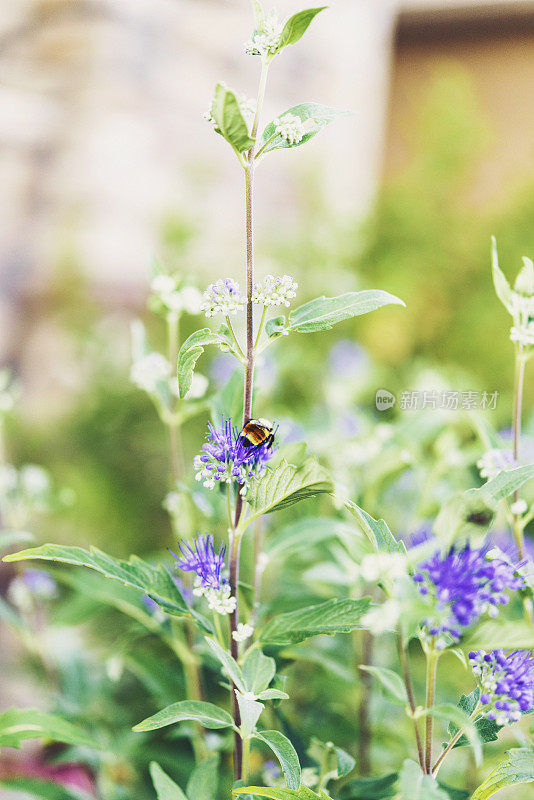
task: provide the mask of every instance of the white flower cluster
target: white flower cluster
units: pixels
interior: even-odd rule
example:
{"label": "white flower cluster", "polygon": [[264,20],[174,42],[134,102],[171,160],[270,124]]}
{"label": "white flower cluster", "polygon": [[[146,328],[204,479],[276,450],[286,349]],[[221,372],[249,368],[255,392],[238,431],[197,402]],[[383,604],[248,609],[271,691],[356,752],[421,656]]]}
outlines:
{"label": "white flower cluster", "polygon": [[246,299],[241,295],[239,285],[237,282],[229,278],[220,279],[215,283],[209,285],[203,294],[202,310],[205,312],[206,317],[211,317],[219,313],[224,315],[235,314],[243,308],[246,304]]}
{"label": "white flower cluster", "polygon": [[264,18],[260,29],[255,30],[250,40],[244,44],[245,53],[251,55],[257,55],[262,57],[269,56],[274,56],[277,52],[281,43],[281,36],[284,25],[279,20],[274,9],[269,15]]}
{"label": "white flower cluster", "polygon": [[246,623],[238,623],[237,630],[232,632],[232,638],[237,642],[243,642],[252,636],[254,630],[253,626]]}
{"label": "white flower cluster", "polygon": [[163,355],[157,352],[152,352],[135,361],[132,365],[130,371],[130,379],[137,387],[149,393],[155,393],[159,383],[168,380],[171,374],[171,365]]}
{"label": "white flower cluster", "polygon": [[170,275],[161,273],[155,276],[152,280],[150,286],[151,292],[153,296],[166,310],[177,313],[184,311],[192,315],[200,314],[201,309],[202,297],[200,292],[196,287],[187,285],[180,287],[177,279]]}
{"label": "white flower cluster", "polygon": [[222,584],[220,589],[202,586],[201,579],[197,576],[194,582],[193,594],[198,597],[205,597],[208,603],[210,609],[221,615],[226,615],[231,613],[235,610],[237,603],[236,598],[231,595],[231,589],[228,583]]}
{"label": "white flower cluster", "polygon": [[383,580],[396,580],[406,574],[407,569],[405,556],[399,553],[373,553],[365,555],[362,559],[360,566],[360,575],[366,582],[373,583],[380,579]]}
{"label": "white flower cluster", "polygon": [[517,466],[517,464],[510,451],[494,448],[485,452],[481,458],[477,462],[477,466],[481,477],[490,480],[503,471],[507,471]]}
{"label": "white flower cluster", "polygon": [[315,120],[311,118],[304,120],[293,114],[288,113],[283,116],[273,120],[276,134],[278,134],[291,145],[295,145],[302,141],[303,137],[314,129],[316,125]]}
{"label": "white flower cluster", "polygon": [[267,275],[262,282],[259,282],[254,285],[252,299],[254,303],[261,304],[267,306],[278,306],[283,305],[288,307],[292,299],[296,297],[296,292],[298,285],[291,276],[287,275],[279,276]]}
{"label": "white flower cluster", "polygon": [[367,612],[362,618],[362,625],[371,632],[375,636],[379,635],[387,631],[396,630],[402,609],[400,604],[397,600],[389,599]]}

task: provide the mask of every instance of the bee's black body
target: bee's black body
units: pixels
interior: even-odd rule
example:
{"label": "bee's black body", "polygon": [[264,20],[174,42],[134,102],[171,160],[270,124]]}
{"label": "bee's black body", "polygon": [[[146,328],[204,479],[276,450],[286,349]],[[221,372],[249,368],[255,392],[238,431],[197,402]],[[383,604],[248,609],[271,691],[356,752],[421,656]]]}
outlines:
{"label": "bee's black body", "polygon": [[247,448],[255,448],[264,445],[269,449],[274,441],[274,427],[271,422],[265,419],[251,419],[244,425],[240,435],[242,445]]}

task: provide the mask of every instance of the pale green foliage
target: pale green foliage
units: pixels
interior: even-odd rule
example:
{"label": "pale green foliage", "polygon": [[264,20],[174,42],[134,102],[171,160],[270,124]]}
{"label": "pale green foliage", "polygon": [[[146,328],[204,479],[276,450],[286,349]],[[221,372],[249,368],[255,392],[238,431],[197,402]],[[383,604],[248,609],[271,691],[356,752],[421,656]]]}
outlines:
{"label": "pale green foliage", "polygon": [[233,727],[232,717],[226,711],[211,703],[202,701],[192,701],[186,700],[172,704],[134,726],[133,730],[137,732],[150,731],[180,722],[190,720],[198,722],[207,728],[214,729]]}
{"label": "pale green foliage", "polygon": [[157,794],[157,800],[189,800],[180,788],[164,771],[157,762],[151,762],[150,767],[150,772],[153,784]]}
{"label": "pale green foliage", "polygon": [[42,739],[46,741],[55,741],[67,744],[98,749],[100,745],[88,734],[80,728],[57,715],[40,711],[35,709],[24,709],[12,708],[0,714],[0,747],[20,748],[23,742],[30,739]]}
{"label": "pale green foliage", "polygon": [[333,599],[320,604],[281,614],[270,621],[260,634],[260,639],[265,642],[281,644],[289,644],[299,642],[316,635],[325,634],[345,633],[362,628],[361,618],[368,610],[371,602],[370,598],[366,597],[357,600],[347,599],[343,600]]}
{"label": "pale green foliage", "polygon": [[303,137],[298,142],[292,143],[283,137],[280,133],[276,133],[277,124],[275,120],[268,123],[263,132],[258,148],[262,156],[271,151],[279,149],[288,149],[304,144],[316,135],[323,128],[331,122],[340,117],[350,115],[352,112],[330,107],[315,103],[308,102],[299,104],[288,109],[280,114],[277,119],[281,119],[287,115],[297,117],[303,122],[310,121],[310,130],[304,133]]}
{"label": "pale green foliage", "polygon": [[500,764],[491,772],[480,786],[476,790],[472,796],[471,800],[486,800],[502,788],[518,784],[524,784],[534,782],[534,750],[530,748],[519,748],[508,751],[507,755],[507,759]]}
{"label": "pale green foliage", "polygon": [[429,775],[424,775],[419,765],[410,759],[405,760],[398,779],[398,793],[395,797],[395,800],[449,800],[449,796],[444,790],[440,788],[435,779]]}
{"label": "pale green foliage", "polygon": [[256,738],[266,743],[278,758],[286,779],[287,785],[289,789],[299,789],[301,771],[298,756],[292,744],[286,736],[280,732],[275,730],[264,730],[255,734]]}

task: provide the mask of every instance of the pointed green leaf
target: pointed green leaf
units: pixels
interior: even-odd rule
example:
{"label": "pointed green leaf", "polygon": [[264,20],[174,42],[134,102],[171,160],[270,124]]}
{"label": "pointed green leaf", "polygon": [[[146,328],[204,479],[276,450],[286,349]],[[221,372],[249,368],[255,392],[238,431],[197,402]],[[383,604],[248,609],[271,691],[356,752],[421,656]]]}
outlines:
{"label": "pointed green leaf", "polygon": [[498,297],[509,312],[509,313],[514,314],[513,292],[506,278],[499,267],[496,241],[495,237],[492,237],[492,262],[493,280],[496,293]]}
{"label": "pointed green leaf", "polygon": [[[263,155],[274,150],[283,149],[289,149],[303,145],[317,134],[327,125],[339,117],[351,115],[352,112],[311,102],[307,102],[292,107],[280,114],[265,127],[257,153]],[[276,131],[278,121],[287,115],[297,117],[306,125],[306,131],[300,140],[295,142],[289,141]]]}
{"label": "pointed green leaf", "polygon": [[281,336],[285,330],[286,320],[284,316],[278,316],[268,320],[265,326],[266,335],[270,338],[275,338]]}
{"label": "pointed green leaf", "polygon": [[235,93],[219,82],[216,87],[211,113],[215,123],[215,130],[223,136],[231,145],[238,154],[248,150],[253,146],[255,140],[250,137],[247,125],[242,113]]}
{"label": "pointed green leaf", "polygon": [[404,706],[408,702],[405,685],[402,679],[397,673],[390,669],[380,667],[360,665],[360,669],[372,675],[381,683],[386,695],[391,702]]}
{"label": "pointed green leaf", "polygon": [[150,731],[183,721],[190,720],[198,722],[207,728],[214,729],[233,727],[232,717],[226,711],[211,703],[202,701],[186,701],[174,703],[134,726],[133,731],[138,732]]}
{"label": "pointed green leaf", "polygon": [[162,565],[152,565],[133,555],[128,561],[114,558],[92,546],[89,551],[79,547],[74,547],[46,544],[39,547],[21,551],[4,557],[4,561],[38,560],[59,562],[93,569],[106,577],[132,587],[148,595],[169,614],[176,616],[184,616],[191,615],[200,626],[208,632],[212,632],[211,624],[199,613],[188,607],[171,576]]}
{"label": "pointed green leaf", "polygon": [[349,599],[341,600],[333,599],[317,605],[307,607],[279,615],[270,621],[260,634],[260,639],[265,642],[280,644],[290,644],[302,641],[313,636],[324,634],[332,635],[338,633],[346,633],[362,628],[361,618],[368,610],[372,600],[368,596],[357,600]]}
{"label": "pointed green leaf", "polygon": [[321,493],[332,493],[333,485],[327,473],[314,458],[309,458],[301,466],[297,467],[289,464],[284,460],[274,469],[267,469],[265,475],[250,488],[245,498],[252,508],[252,513],[246,523],[261,515],[274,512],[300,501]]}
{"label": "pointed green leaf", "polygon": [[179,352],[177,365],[178,381],[180,398],[184,398],[191,386],[192,379],[196,363],[208,344],[219,344],[221,340],[219,335],[208,328],[204,328],[195,332],[188,337],[182,345]]}
{"label": "pointed green leaf", "polygon": [[284,773],[288,789],[298,790],[300,782],[301,770],[298,756],[291,742],[285,735],[278,731],[274,730],[264,731],[256,732],[255,737],[267,744],[272,751],[276,756],[281,766]]}
{"label": "pointed green leaf", "polygon": [[266,690],[275,675],[276,669],[276,664],[274,659],[266,656],[256,647],[249,650],[244,660],[242,668],[242,673],[247,691],[257,694]]}
{"label": "pointed green leaf", "polygon": [[350,292],[333,298],[321,297],[317,298],[295,309],[290,313],[288,330],[304,333],[319,331],[330,329],[338,322],[357,316],[369,313],[383,306],[393,304],[405,306],[404,302],[388,292],[381,290],[365,290],[357,292]]}
{"label": "pointed green leaf", "polygon": [[94,794],[89,794],[79,789],[70,789],[65,786],[47,780],[43,780],[20,776],[15,777],[0,777],[0,786],[5,787],[13,792],[22,793],[21,797],[25,798],[36,798],[36,800],[94,800]]}
{"label": "pointed green leaf", "polygon": [[157,794],[157,800],[189,800],[182,790],[165,772],[157,762],[152,761],[149,768],[153,784]]}
{"label": "pointed green leaf", "polygon": [[320,795],[302,785],[296,790],[292,789],[251,786],[233,789],[233,794],[239,795],[246,794],[251,794],[255,796],[270,798],[273,800],[332,800],[323,790]]}
{"label": "pointed green leaf", "polygon": [[[489,720],[484,716],[478,716],[474,721],[476,731],[481,742],[485,743],[497,740],[498,732],[502,729],[493,720]],[[478,703],[480,696],[480,690],[477,686],[469,695],[462,695],[458,703],[458,707],[466,714],[471,717]],[[454,748],[468,746],[469,742],[468,738],[463,734],[454,746]],[[454,737],[458,731],[457,725],[450,721],[448,729],[449,737]]]}
{"label": "pointed green leaf", "polygon": [[8,747],[19,748],[24,741],[31,739],[39,739],[98,749],[100,747],[93,738],[80,728],[55,714],[47,713],[34,709],[24,709],[12,708],[0,714],[0,747]]}
{"label": "pointed green leaf", "polygon": [[210,649],[223,666],[228,676],[238,689],[243,693],[247,691],[244,678],[241,670],[238,664],[226,650],[222,648],[220,644],[214,640],[208,637],[205,637]]}
{"label": "pointed green leaf", "polygon": [[298,12],[291,16],[285,23],[282,31],[280,43],[277,52],[286,46],[294,44],[301,39],[315,16],[328,7],[324,6],[322,7],[310,8]]}
{"label": "pointed green leaf", "polygon": [[500,764],[491,772],[480,786],[476,790],[472,796],[471,800],[486,800],[502,788],[518,784],[524,784],[534,782],[534,749],[528,748],[519,748],[508,751],[507,755],[507,759]]}
{"label": "pointed green leaf", "polygon": [[430,775],[425,775],[418,764],[411,760],[405,760],[398,779],[398,800],[450,800],[445,791],[441,789],[435,779]]}
{"label": "pointed green leaf", "polygon": [[255,731],[257,723],[261,714],[264,709],[264,705],[253,698],[249,693],[243,694],[236,690],[236,695],[240,711],[241,723],[240,727],[241,733],[243,739],[248,739]]}
{"label": "pointed green leaf", "polygon": [[255,30],[261,30],[264,23],[265,15],[261,3],[257,0],[252,0],[253,14],[254,14]]}
{"label": "pointed green leaf", "polygon": [[218,782],[218,775],[219,755],[215,754],[205,759],[197,765],[191,774],[187,784],[187,796],[188,800],[214,800],[217,794]]}
{"label": "pointed green leaf", "polygon": [[362,530],[376,550],[381,552],[406,554],[406,548],[403,542],[396,540],[386,523],[383,519],[376,520],[370,515],[356,504],[349,500],[345,502],[345,507],[355,516],[359,523]]}

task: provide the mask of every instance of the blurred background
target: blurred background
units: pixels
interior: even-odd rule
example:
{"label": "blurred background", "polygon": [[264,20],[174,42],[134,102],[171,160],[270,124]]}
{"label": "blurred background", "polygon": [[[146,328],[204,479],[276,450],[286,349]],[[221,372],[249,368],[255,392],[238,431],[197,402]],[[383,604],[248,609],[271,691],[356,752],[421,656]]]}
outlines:
{"label": "blurred background", "polygon": [[[16,405],[6,424],[6,457],[16,465],[31,463],[46,466],[58,494],[50,510],[33,529],[37,539],[99,545],[118,555],[148,552],[168,546],[172,535],[161,502],[169,486],[165,435],[150,401],[130,384],[130,321],[142,316],[156,345],[162,334],[146,312],[149,281],[156,261],[202,288],[221,275],[243,280],[242,175],[231,150],[202,117],[219,79],[237,91],[255,95],[258,65],[241,47],[252,31],[249,0],[19,0],[0,4],[0,365],[8,367],[16,383]],[[298,301],[363,288],[385,288],[406,300],[407,310],[390,309],[345,323],[319,337],[288,342],[276,366],[268,361],[261,370],[267,415],[292,418],[328,460],[325,401],[334,410],[347,401],[382,423],[373,398],[378,387],[399,393],[416,388],[500,393],[493,420],[497,428],[509,427],[513,361],[508,315],[493,293],[490,265],[490,235],[497,236],[501,266],[512,282],[524,255],[534,257],[534,2],[500,0],[333,0],[298,47],[287,48],[271,67],[264,122],[298,102],[310,100],[354,110],[303,148],[271,155],[257,172],[257,273],[288,272],[299,281]],[[184,431],[185,452],[197,452],[205,424],[204,417],[193,420]],[[228,376],[216,359],[199,362],[215,391]],[[28,688],[13,682],[1,702],[28,705]],[[302,4],[278,0],[276,8],[284,18]],[[348,394],[335,380],[350,370],[355,383]],[[185,320],[183,336],[205,324],[200,317]],[[526,384],[527,413],[534,397],[532,370]],[[351,338],[361,343],[357,352],[342,344]],[[4,587],[13,576],[2,566]]]}

